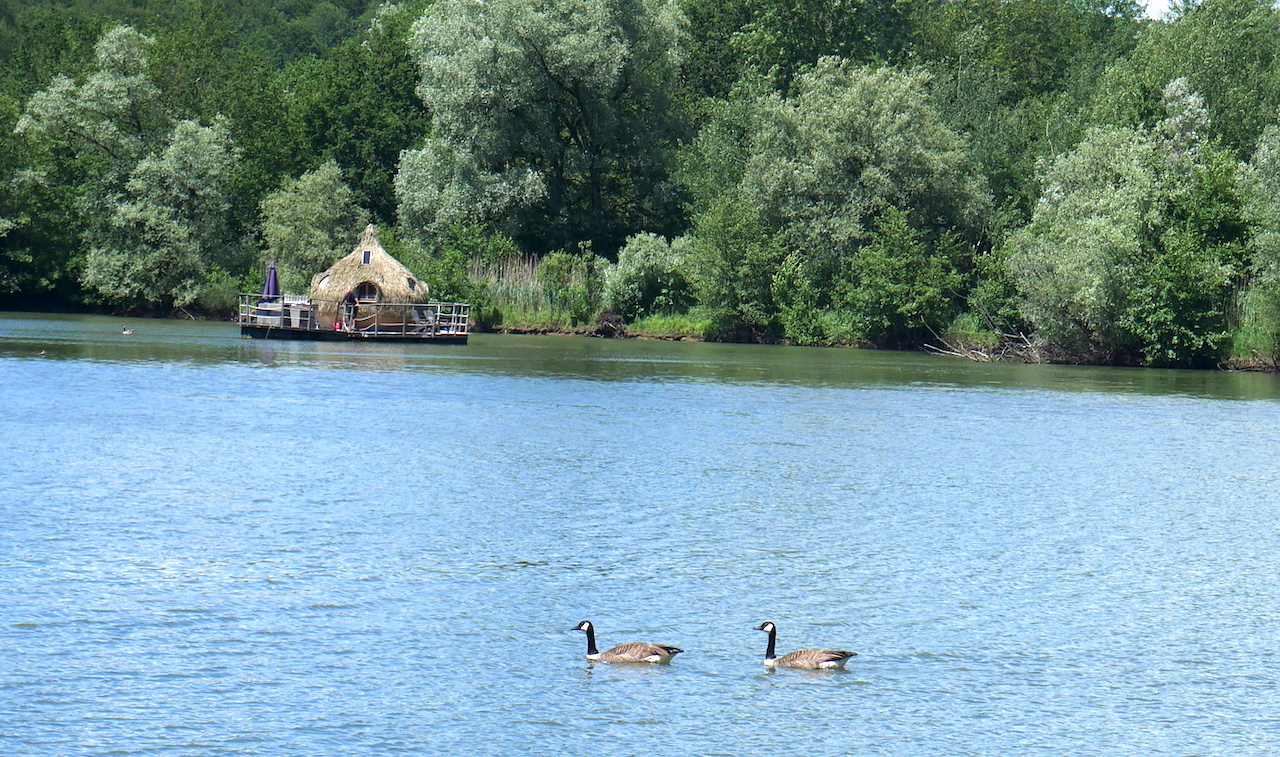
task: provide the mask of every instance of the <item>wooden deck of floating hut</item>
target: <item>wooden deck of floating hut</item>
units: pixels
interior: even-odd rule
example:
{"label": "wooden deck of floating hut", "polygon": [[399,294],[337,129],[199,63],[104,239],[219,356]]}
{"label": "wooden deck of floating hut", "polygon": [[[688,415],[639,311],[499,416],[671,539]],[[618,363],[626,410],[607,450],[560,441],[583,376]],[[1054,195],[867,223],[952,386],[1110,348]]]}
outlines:
{"label": "wooden deck of floating hut", "polygon": [[356,339],[381,341],[466,343],[469,329],[469,304],[431,301],[427,285],[416,278],[412,272],[382,248],[373,225],[369,225],[355,249],[328,269],[314,276],[309,296],[282,294],[271,291],[272,276],[264,294],[240,294],[237,319],[243,337],[271,339],[342,340]]}
{"label": "wooden deck of floating hut", "polygon": [[[469,305],[461,303],[431,302],[425,303],[360,303],[350,312],[343,312],[339,302],[314,301],[309,298],[286,295],[274,297],[241,294],[237,319],[242,336],[267,339],[336,340],[360,339],[378,341],[466,343],[468,338]],[[336,318],[325,318],[320,314],[326,311],[337,312]]]}

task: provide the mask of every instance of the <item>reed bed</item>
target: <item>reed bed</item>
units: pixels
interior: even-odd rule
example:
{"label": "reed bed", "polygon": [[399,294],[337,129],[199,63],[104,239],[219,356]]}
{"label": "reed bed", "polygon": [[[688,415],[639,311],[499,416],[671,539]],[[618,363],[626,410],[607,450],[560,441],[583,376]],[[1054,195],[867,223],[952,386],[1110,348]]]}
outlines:
{"label": "reed bed", "polygon": [[557,330],[572,328],[574,321],[573,315],[566,307],[560,306],[550,287],[538,276],[542,261],[532,255],[514,255],[494,260],[472,259],[468,267],[468,277],[482,288],[486,315],[489,327],[510,327]]}
{"label": "reed bed", "polygon": [[504,312],[538,312],[549,308],[544,284],[538,279],[539,260],[532,255],[513,255],[493,261],[486,261],[473,257],[468,268],[468,277],[483,287],[490,304]]}

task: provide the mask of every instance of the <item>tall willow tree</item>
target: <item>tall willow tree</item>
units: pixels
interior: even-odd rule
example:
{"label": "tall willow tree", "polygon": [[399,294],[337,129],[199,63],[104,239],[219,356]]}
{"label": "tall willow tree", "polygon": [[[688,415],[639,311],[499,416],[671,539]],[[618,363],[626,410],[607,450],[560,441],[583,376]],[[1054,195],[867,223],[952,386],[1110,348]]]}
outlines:
{"label": "tall willow tree", "polygon": [[863,67],[835,58],[826,58],[811,72],[797,78],[790,99],[771,94],[758,101],[758,117],[751,156],[747,159],[740,187],[767,226],[777,230],[787,248],[798,250],[821,268],[850,255],[867,237],[872,222],[885,208],[896,207],[908,212],[915,228],[977,227],[986,204],[983,185],[967,159],[963,140],[943,123],[927,92],[928,77],[925,73]]}
{"label": "tall willow tree", "polygon": [[210,265],[231,266],[235,248],[229,235],[227,185],[237,157],[223,121],[205,127],[194,121],[175,121],[162,105],[160,93],[149,73],[148,52],[154,42],[130,27],[120,26],[106,32],[95,47],[96,69],[79,81],[62,75],[29,99],[15,129],[37,148],[33,163],[70,190],[64,200],[72,207],[73,223],[88,251],[82,263],[81,283],[105,302],[130,306],[182,306],[194,301]]}
{"label": "tall willow tree", "polygon": [[97,234],[85,264],[84,283],[110,302],[127,305],[185,306],[195,301],[212,266],[227,267],[237,251],[228,228],[230,204],[226,190],[236,158],[222,120],[208,128],[190,120],[177,123],[164,149],[139,161],[126,184],[124,193],[114,198],[114,210]]}
{"label": "tall willow tree", "polygon": [[[812,323],[816,309],[845,310],[846,333],[839,338],[899,344],[914,340],[911,329],[942,328],[945,308],[931,308],[925,321],[911,314],[912,327],[904,328],[906,320],[880,313],[884,302],[865,291],[872,279],[926,275],[930,280],[893,281],[905,291],[950,280],[939,272],[951,264],[933,258],[955,250],[950,233],[979,233],[989,204],[983,182],[970,165],[962,138],[943,124],[928,95],[928,74],[862,66],[836,58],[825,58],[812,70],[795,78],[789,98],[772,92],[754,96],[749,113],[727,106],[697,140],[687,163],[721,178],[691,183],[697,213],[690,241],[698,270],[695,280],[701,301],[732,324],[766,329],[769,314],[782,310],[784,332],[802,341],[817,340]],[[939,290],[932,295],[912,295],[912,302],[941,302],[955,295]],[[919,264],[893,264],[914,256],[923,258]],[[723,161],[722,154],[737,155],[737,161]]]}
{"label": "tall willow tree", "polygon": [[147,54],[154,40],[127,26],[118,26],[105,33],[95,47],[96,69],[81,80],[58,74],[47,88],[33,94],[16,126],[16,132],[29,138],[46,163],[41,168],[58,172],[58,181],[80,185],[87,203],[101,202],[125,180],[137,161],[162,140],[171,124],[160,105],[158,89],[149,75]]}
{"label": "tall willow tree", "polygon": [[422,149],[403,153],[396,186],[401,223],[412,236],[424,238],[463,223],[491,223],[533,251],[570,249],[589,241],[597,252],[615,252],[626,237],[640,230],[664,231],[679,219],[678,205],[668,177],[672,148],[682,129],[672,102],[684,34],[684,20],[674,0],[441,0],[413,28],[412,49],[422,75],[418,93],[432,113],[433,134]]}
{"label": "tall willow tree", "polygon": [[[107,225],[114,210],[114,197],[122,192],[132,170],[144,156],[162,142],[170,123],[160,104],[160,93],[149,75],[148,54],[154,40],[127,26],[118,26],[103,34],[94,46],[93,66],[80,78],[58,73],[45,87],[28,97],[13,131],[26,150],[26,169],[14,186],[28,206],[32,234],[25,246],[36,280],[18,280],[26,290],[81,287],[85,244]],[[40,259],[50,247],[59,251],[58,262]],[[13,231],[15,237],[28,230],[24,228]]]}
{"label": "tall willow tree", "polygon": [[1023,297],[1023,307],[1040,340],[1059,358],[1077,361],[1115,362],[1134,349],[1133,340],[1121,325],[1124,293],[1134,286],[1132,265],[1141,255],[1144,213],[1155,191],[1155,146],[1138,131],[1114,127],[1092,129],[1074,150],[1057,158],[1041,176],[1045,189],[1029,225],[1014,236],[1009,264]]}
{"label": "tall willow tree", "polygon": [[1180,366],[1207,366],[1223,356],[1235,311],[1234,293],[1244,286],[1250,267],[1235,158],[1214,139],[1204,100],[1189,90],[1185,78],[1166,85],[1163,95],[1166,117],[1150,129],[1096,127],[1071,151],[1057,158],[1041,176],[1045,189],[1030,224],[1012,236],[1008,266],[1023,295],[1025,312],[1052,357],[1069,361]]}

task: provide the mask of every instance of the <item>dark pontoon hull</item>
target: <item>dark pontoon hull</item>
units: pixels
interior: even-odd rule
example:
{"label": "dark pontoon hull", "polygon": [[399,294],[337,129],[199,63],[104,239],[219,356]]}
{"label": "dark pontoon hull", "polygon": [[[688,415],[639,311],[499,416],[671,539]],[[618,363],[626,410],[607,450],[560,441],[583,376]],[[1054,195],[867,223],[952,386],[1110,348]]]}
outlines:
{"label": "dark pontoon hull", "polygon": [[241,324],[241,336],[256,339],[278,339],[320,341],[352,341],[409,343],[467,344],[468,334],[437,333],[433,334],[404,334],[400,333],[382,334],[366,331],[347,331],[295,328],[283,326],[253,325]]}

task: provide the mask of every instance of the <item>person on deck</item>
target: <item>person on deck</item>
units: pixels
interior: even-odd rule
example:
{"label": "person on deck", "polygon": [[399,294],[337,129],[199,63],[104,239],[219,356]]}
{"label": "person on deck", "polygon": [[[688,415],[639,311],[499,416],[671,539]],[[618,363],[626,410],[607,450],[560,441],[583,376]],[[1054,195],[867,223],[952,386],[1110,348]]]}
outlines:
{"label": "person on deck", "polygon": [[352,291],[348,289],[342,300],[342,304],[344,319],[350,325],[354,320],[357,304],[357,299]]}

